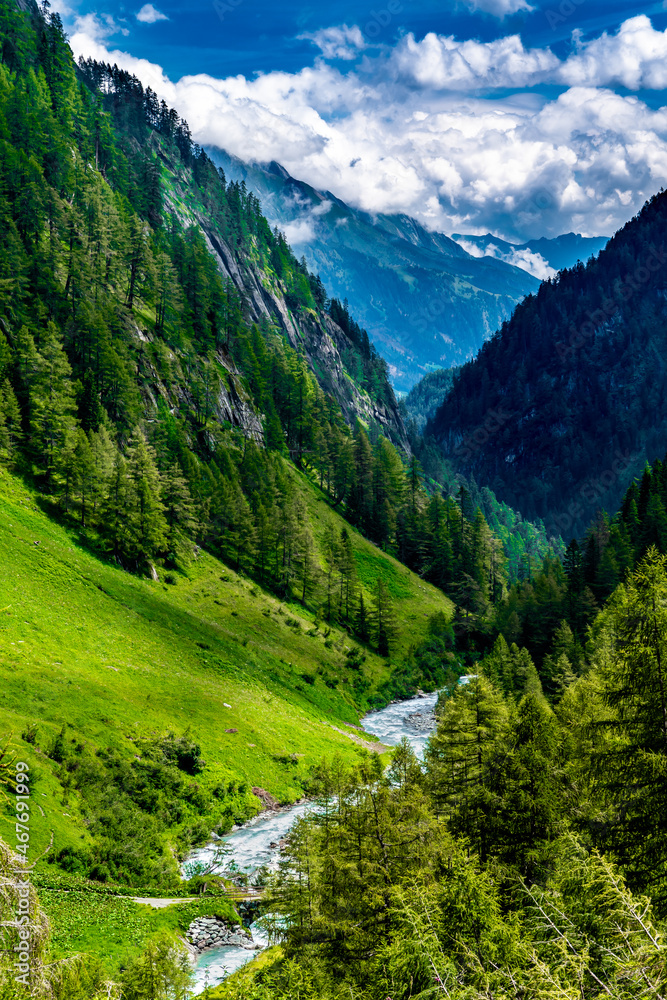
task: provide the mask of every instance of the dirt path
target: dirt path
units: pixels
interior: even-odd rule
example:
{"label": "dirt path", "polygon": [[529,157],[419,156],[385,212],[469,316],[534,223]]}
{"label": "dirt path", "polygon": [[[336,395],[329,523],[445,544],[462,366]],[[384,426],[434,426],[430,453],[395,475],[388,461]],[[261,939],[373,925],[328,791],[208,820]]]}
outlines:
{"label": "dirt path", "polygon": [[147,898],[129,897],[136,903],[147,905],[155,909],[162,909],[175,904],[194,901],[197,897],[162,898]]}
{"label": "dirt path", "polygon": [[382,754],[394,749],[378,741],[371,741],[348,731],[342,729],[330,723],[323,723],[344,736],[371,752]]}

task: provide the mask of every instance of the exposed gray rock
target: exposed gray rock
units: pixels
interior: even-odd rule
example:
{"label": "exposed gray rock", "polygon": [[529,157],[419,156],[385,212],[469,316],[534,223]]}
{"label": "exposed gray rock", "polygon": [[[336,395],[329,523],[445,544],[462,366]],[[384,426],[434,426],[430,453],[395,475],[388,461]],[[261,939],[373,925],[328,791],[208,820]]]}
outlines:
{"label": "exposed gray rock", "polygon": [[436,722],[436,717],[434,711],[430,710],[425,712],[415,712],[405,717],[405,722],[408,727],[419,732],[430,732],[435,728]]}
{"label": "exposed gray rock", "polygon": [[238,926],[229,927],[222,919],[215,917],[198,917],[190,924],[187,934],[187,940],[190,947],[197,955],[210,948],[233,947],[240,947],[250,950],[256,950],[260,947],[254,943],[251,934],[242,927]]}

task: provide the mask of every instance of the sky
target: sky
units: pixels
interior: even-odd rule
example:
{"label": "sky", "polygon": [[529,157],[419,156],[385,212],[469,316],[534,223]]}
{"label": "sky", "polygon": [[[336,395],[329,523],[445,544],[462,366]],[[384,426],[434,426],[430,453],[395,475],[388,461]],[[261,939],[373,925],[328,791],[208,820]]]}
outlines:
{"label": "sky", "polygon": [[492,234],[514,242],[573,231],[587,236],[612,234],[667,182],[667,0],[644,4],[607,0],[337,0],[299,5],[293,0],[199,0],[187,4],[170,0],[147,4],[100,0],[53,0],[52,9],[60,11],[75,54],[116,62],[135,73],[187,119],[197,142],[221,147],[245,160],[278,161],[294,176],[371,213],[406,213],[441,233]]}

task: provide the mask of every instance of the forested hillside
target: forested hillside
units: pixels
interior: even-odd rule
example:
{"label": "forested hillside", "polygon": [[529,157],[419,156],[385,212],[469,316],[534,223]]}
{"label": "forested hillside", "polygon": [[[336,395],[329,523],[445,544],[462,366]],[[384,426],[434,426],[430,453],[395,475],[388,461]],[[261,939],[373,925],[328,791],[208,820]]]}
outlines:
{"label": "forested hillside", "polygon": [[406,422],[414,421],[418,432],[422,434],[429,419],[433,417],[452,387],[456,367],[436,370],[430,373],[420,380],[400,402],[400,408]]}
{"label": "forested hillside", "polygon": [[667,950],[663,933],[667,914],[667,835],[665,803],[666,731],[664,660],[667,642],[667,541],[665,464],[659,460],[627,492],[617,516],[598,518],[581,541],[571,543],[563,563],[547,558],[540,574],[514,587],[498,612],[484,655],[473,657],[474,670],[464,686],[450,686],[440,695],[435,732],[420,763],[406,741],[396,750],[388,773],[369,762],[350,771],[335,761],[320,766],[317,796],[323,812],[293,829],[279,874],[271,881],[269,902],[278,947],[212,993],[216,1000],[286,1000],[298,994],[308,1000],[377,1000],[442,995],[460,1000],[518,996],[623,1000],[664,996],[667,985]]}
{"label": "forested hillside", "polygon": [[[180,549],[198,541],[279,594],[319,607],[335,561],[339,539],[317,548],[284,464],[287,458],[319,485],[332,504],[373,541],[440,586],[449,586],[463,566],[487,600],[506,580],[503,555],[472,505],[463,514],[464,533],[453,527],[461,507],[440,519],[441,499],[426,492],[386,376],[386,366],[351,315],[293,255],[280,232],[271,232],[254,196],[225,178],[192,142],[187,124],[134,78],[116,68],[88,63],[75,70],[57,15],[25,17],[5,3],[5,60],[3,66],[2,209],[7,231],[2,290],[2,446],[6,461],[30,475],[65,515],[80,523],[94,547],[129,568],[176,567]],[[544,534],[533,530],[508,552],[513,576],[520,557],[538,558],[547,547]],[[362,611],[347,601],[345,614],[351,626]]]}
{"label": "forested hillside", "polygon": [[453,466],[493,489],[497,496],[530,518],[543,518],[549,530],[572,536],[582,533],[598,508],[614,511],[632,477],[663,453],[667,426],[667,381],[665,325],[665,292],[667,285],[664,248],[667,213],[667,194],[659,193],[610,242],[596,259],[561,273],[518,306],[514,315],[471,362],[462,367],[431,428]]}

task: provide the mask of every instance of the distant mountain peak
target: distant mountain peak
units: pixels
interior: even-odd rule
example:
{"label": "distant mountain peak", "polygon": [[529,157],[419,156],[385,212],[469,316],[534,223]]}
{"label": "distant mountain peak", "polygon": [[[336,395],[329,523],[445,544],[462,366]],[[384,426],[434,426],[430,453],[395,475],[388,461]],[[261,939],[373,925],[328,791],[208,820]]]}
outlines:
{"label": "distant mountain peak", "polygon": [[458,234],[452,234],[452,239],[469,252],[481,256],[487,256],[506,261],[514,266],[521,268],[541,279],[552,277],[559,271],[574,266],[580,259],[583,263],[591,256],[597,254],[608,243],[608,237],[585,237],[581,234],[569,233],[553,237],[543,237],[532,239],[522,244],[513,243],[489,233],[481,236]]}

